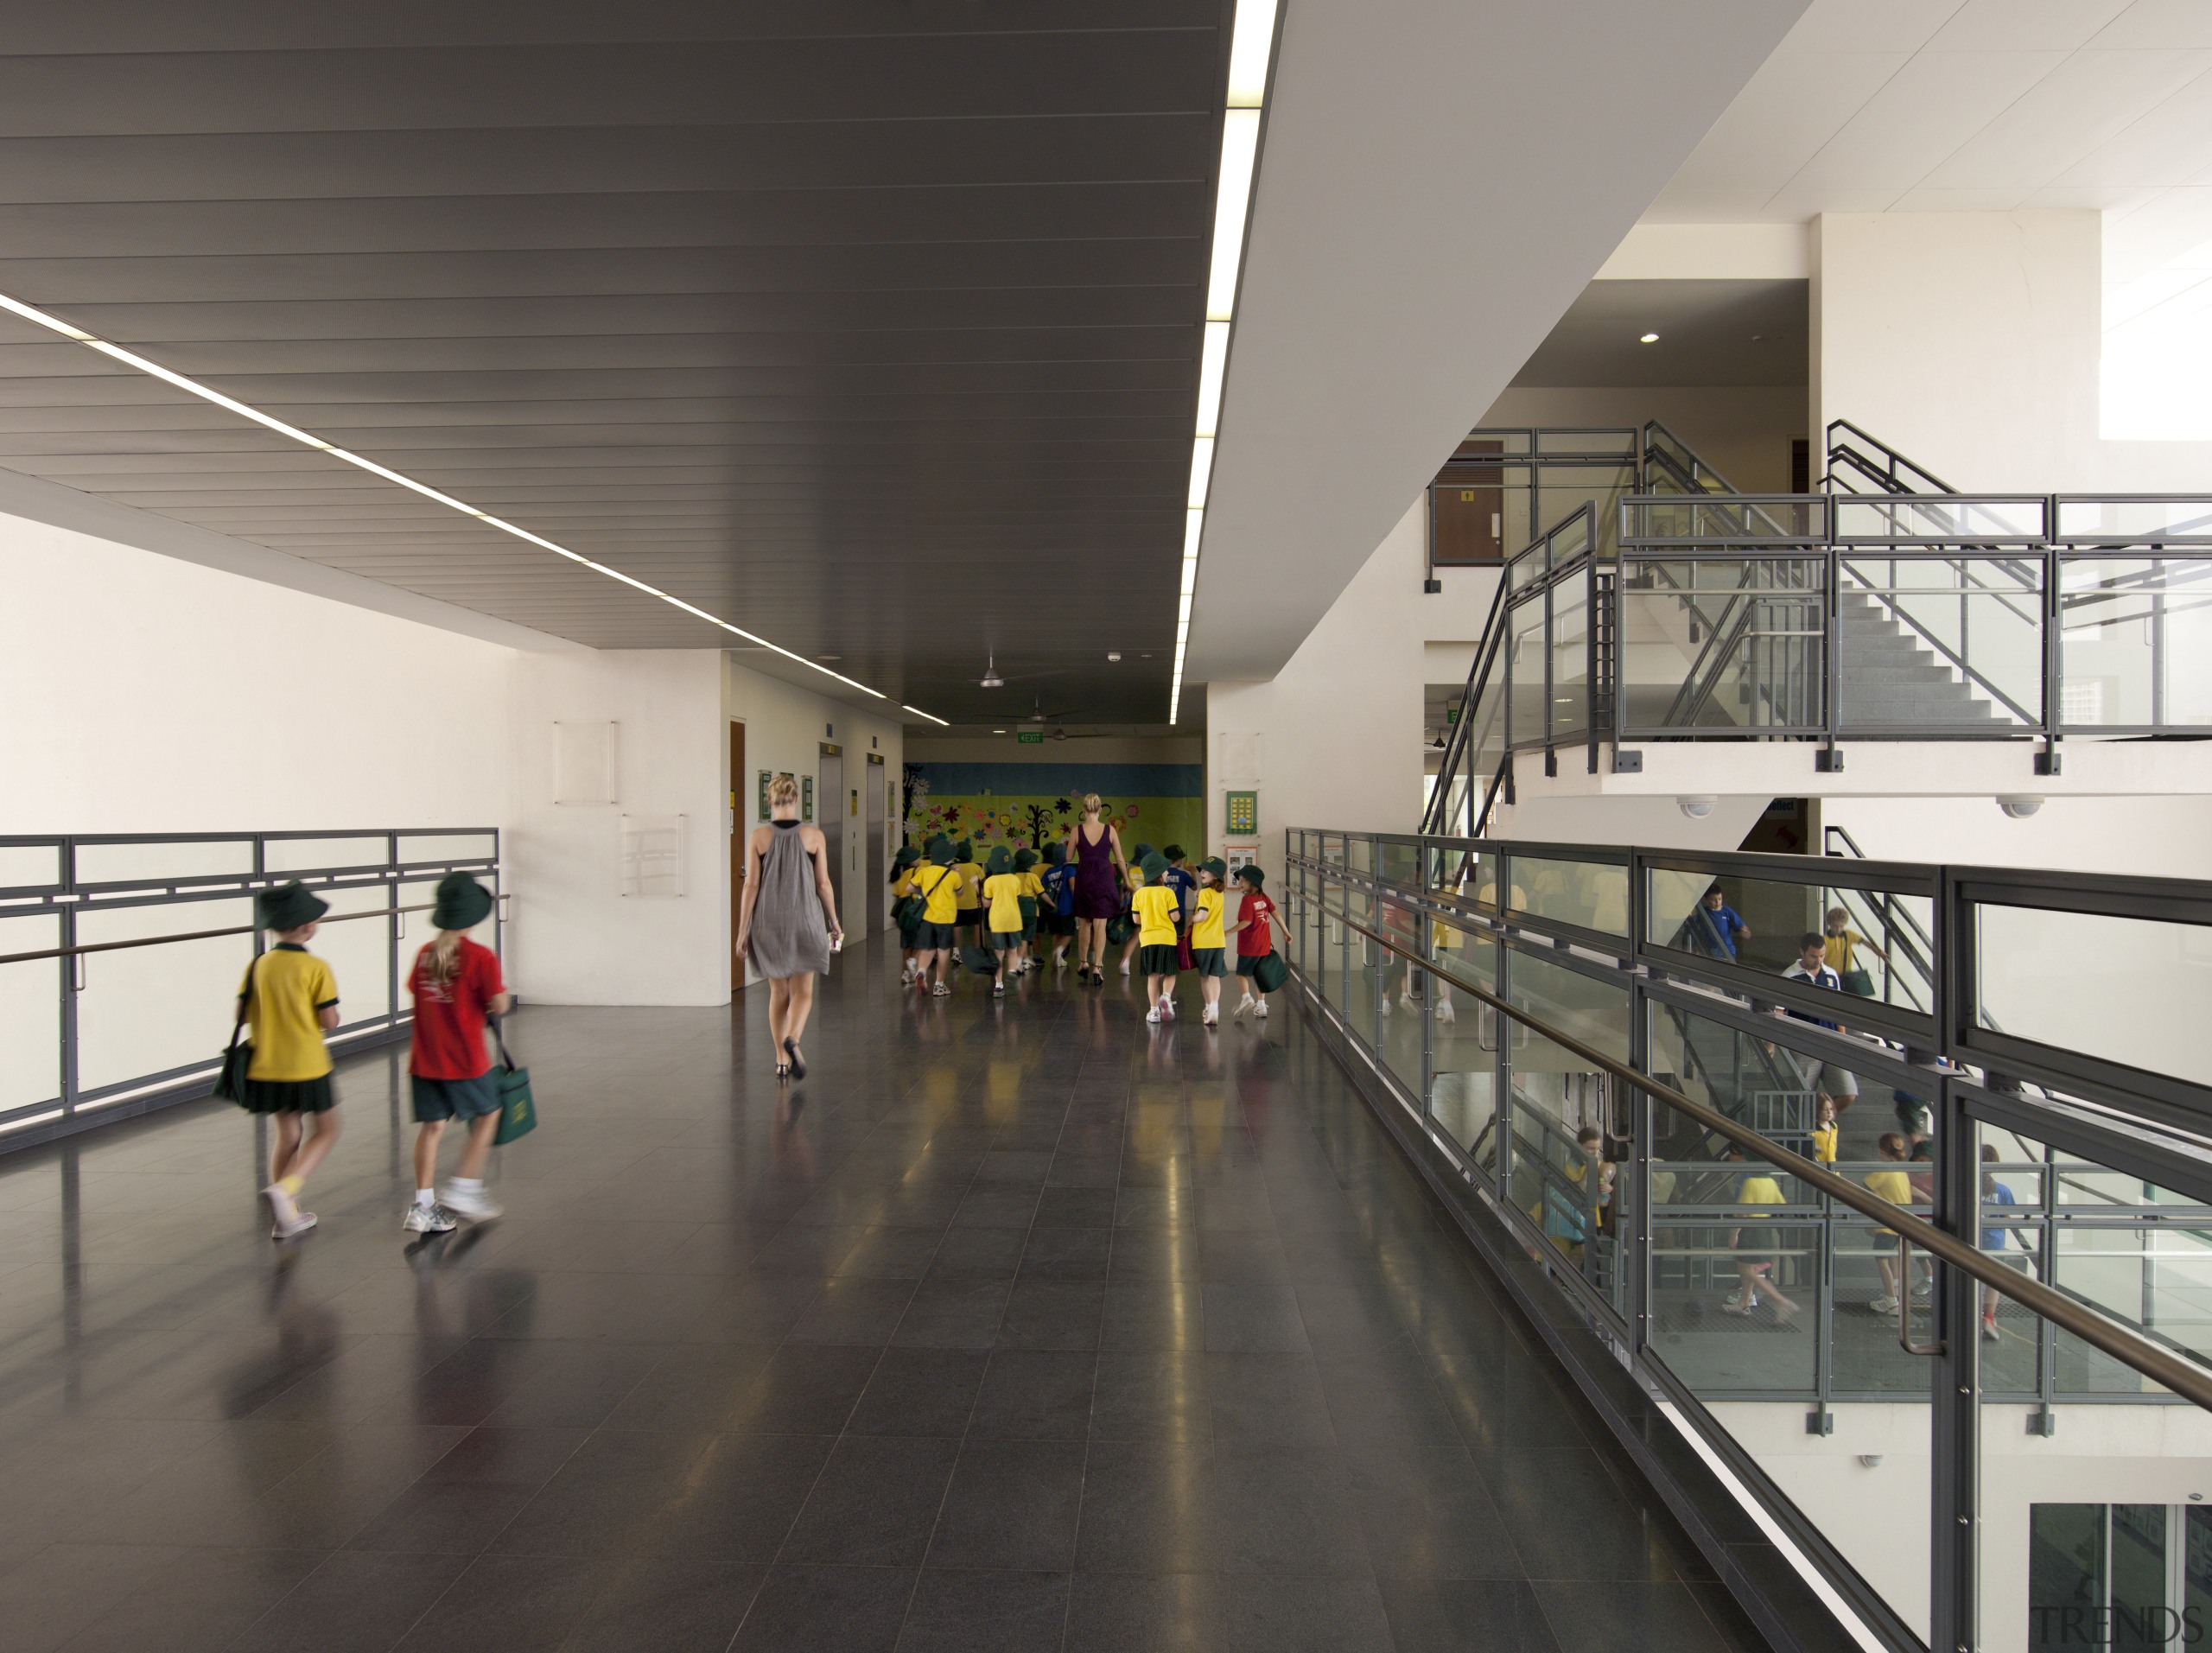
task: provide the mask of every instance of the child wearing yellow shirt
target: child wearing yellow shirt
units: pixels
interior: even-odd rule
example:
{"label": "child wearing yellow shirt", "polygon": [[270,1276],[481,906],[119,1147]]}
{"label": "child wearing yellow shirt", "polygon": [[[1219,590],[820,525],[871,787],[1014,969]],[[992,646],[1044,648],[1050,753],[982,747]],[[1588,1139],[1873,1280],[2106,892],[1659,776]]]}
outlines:
{"label": "child wearing yellow shirt", "polygon": [[1146,1020],[1154,1023],[1174,1020],[1173,988],[1180,967],[1179,944],[1179,893],[1165,881],[1169,865],[1163,855],[1153,851],[1141,863],[1145,884],[1132,893],[1131,907],[1139,926],[1136,938],[1151,1008]]}
{"label": "child wearing yellow shirt", "polygon": [[325,1034],[340,1024],[334,977],[327,963],[306,950],[329,906],[296,881],[256,893],[256,924],[276,938],[271,947],[250,966],[238,989],[238,1021],[251,1031],[252,1052],[240,1094],[232,1098],[250,1112],[274,1116],[269,1185],[261,1191],[272,1212],[272,1238],[287,1241],[315,1226],[317,1217],[297,1204],[304,1183],[335,1144],[340,1128]]}
{"label": "child wearing yellow shirt", "polygon": [[1198,884],[1193,897],[1193,917],[1190,934],[1192,954],[1200,980],[1204,1001],[1202,1024],[1207,1027],[1218,1026],[1220,994],[1226,974],[1224,921],[1226,911],[1226,862],[1217,856],[1202,861],[1197,871]]}
{"label": "child wearing yellow shirt", "polygon": [[1015,850],[1013,860],[1014,874],[1021,882],[1020,906],[1022,920],[1022,934],[1015,974],[1025,974],[1038,967],[1033,949],[1039,925],[1039,902],[1043,891],[1042,881],[1034,870],[1040,858],[1036,850],[1026,848]]}
{"label": "child wearing yellow shirt", "polygon": [[991,850],[981,893],[987,904],[989,945],[997,963],[993,989],[994,997],[1003,996],[1010,966],[1017,961],[1021,941],[1021,915],[1019,904],[1023,881],[1014,872],[1012,858],[1003,846]]}
{"label": "child wearing yellow shirt", "polygon": [[931,989],[934,996],[945,996],[950,992],[945,980],[951,951],[957,946],[958,893],[965,882],[958,869],[956,847],[942,835],[930,840],[926,850],[929,864],[915,868],[910,874],[911,888],[925,899],[923,920],[917,931],[918,950],[915,984],[918,988],[927,982],[932,963],[937,976]]}

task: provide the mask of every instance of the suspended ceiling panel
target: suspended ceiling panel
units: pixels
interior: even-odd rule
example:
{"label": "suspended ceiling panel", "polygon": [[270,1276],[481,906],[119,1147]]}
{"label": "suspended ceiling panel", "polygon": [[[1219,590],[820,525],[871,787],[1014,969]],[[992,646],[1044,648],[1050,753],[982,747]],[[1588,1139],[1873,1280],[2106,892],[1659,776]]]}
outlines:
{"label": "suspended ceiling panel", "polygon": [[[1098,721],[1157,721],[1166,696],[1230,10],[1229,0],[824,1],[805,4],[481,4],[323,9],[216,0],[193,6],[97,0],[11,18],[0,59],[0,289],[276,416],[570,547],[941,716],[973,722],[998,709],[975,682],[993,650],[1002,672],[1074,666],[1066,691]],[[720,647],[728,634],[13,318],[0,317],[0,465],[600,647]]]}

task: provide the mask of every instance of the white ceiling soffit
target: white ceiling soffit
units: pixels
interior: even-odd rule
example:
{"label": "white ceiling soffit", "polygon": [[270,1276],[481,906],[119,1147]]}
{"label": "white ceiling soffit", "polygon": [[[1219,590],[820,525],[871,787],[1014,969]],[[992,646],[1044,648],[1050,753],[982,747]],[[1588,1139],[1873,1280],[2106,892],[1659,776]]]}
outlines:
{"label": "white ceiling soffit", "polygon": [[1478,416],[1487,409],[1804,9],[1799,0],[1553,0],[1540,6],[1489,0],[1294,0],[1285,10],[1233,343],[1192,622],[1192,679],[1266,679],[1279,671]]}
{"label": "white ceiling soffit", "polygon": [[1817,0],[1650,205],[1652,223],[1802,222],[1821,213],[2100,209],[2112,219],[2107,258],[2123,276],[2212,237],[2212,188],[2205,188],[2212,148],[2212,6],[2204,0]]}

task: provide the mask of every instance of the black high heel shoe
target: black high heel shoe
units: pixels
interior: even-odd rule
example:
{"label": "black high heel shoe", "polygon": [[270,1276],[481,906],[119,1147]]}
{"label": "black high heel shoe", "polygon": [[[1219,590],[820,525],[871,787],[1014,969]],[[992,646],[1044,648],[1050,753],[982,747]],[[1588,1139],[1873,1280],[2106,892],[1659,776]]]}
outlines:
{"label": "black high heel shoe", "polygon": [[784,1042],[784,1048],[788,1059],[788,1070],[792,1078],[804,1078],[807,1070],[804,1058],[795,1041],[787,1038]]}

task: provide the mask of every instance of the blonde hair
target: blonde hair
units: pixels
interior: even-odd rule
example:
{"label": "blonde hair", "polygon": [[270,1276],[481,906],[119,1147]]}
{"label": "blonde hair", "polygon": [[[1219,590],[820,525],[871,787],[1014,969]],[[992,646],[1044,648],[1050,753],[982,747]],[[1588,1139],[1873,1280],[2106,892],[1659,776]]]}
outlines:
{"label": "blonde hair", "polygon": [[776,775],[770,783],[768,790],[768,801],[771,810],[798,803],[799,798],[799,787],[793,777],[786,772]]}
{"label": "blonde hair", "polygon": [[422,969],[428,982],[442,986],[451,982],[458,973],[461,945],[467,932],[453,930],[441,930],[425,949]]}
{"label": "blonde hair", "polygon": [[1085,794],[1082,800],[1082,809],[1086,815],[1095,816],[1099,814],[1103,807],[1099,795],[1094,793]]}

